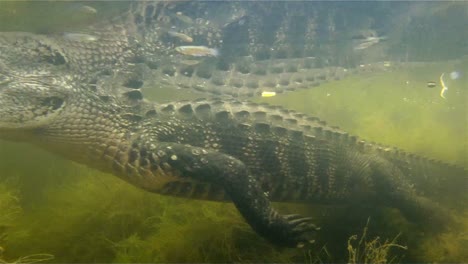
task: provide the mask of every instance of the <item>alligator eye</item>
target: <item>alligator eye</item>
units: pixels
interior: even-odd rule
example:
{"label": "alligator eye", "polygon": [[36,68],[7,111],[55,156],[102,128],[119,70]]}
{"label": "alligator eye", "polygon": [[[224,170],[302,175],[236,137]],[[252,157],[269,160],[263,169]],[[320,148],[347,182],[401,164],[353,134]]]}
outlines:
{"label": "alligator eye", "polygon": [[53,52],[52,54],[45,56],[45,60],[49,63],[57,66],[60,65],[62,65],[66,63],[66,59],[65,58],[61,53],[57,52]]}
{"label": "alligator eye", "polygon": [[44,100],[44,105],[50,106],[52,110],[56,110],[60,108],[63,105],[64,101],[62,98],[56,97],[49,97]]}
{"label": "alligator eye", "polygon": [[62,53],[58,51],[53,49],[52,47],[39,44],[40,46],[38,47],[34,50],[41,58],[43,60],[46,62],[56,66],[62,65],[66,63],[66,59]]}

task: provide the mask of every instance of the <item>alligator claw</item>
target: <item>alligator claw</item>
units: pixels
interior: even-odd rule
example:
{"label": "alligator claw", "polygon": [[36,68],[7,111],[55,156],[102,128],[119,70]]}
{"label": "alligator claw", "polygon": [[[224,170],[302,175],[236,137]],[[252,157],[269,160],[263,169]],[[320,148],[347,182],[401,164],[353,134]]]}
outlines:
{"label": "alligator claw", "polygon": [[288,215],[284,215],[283,218],[289,221],[292,220],[304,218],[301,215],[297,214],[290,214]]}
{"label": "alligator claw", "polygon": [[303,217],[299,215],[287,215],[282,217],[286,222],[287,227],[286,228],[286,239],[285,243],[289,246],[301,248],[307,245],[315,242],[316,241],[312,238],[316,235],[316,231],[320,229],[312,222],[314,218],[307,217]]}
{"label": "alligator claw", "polygon": [[299,226],[300,224],[309,222],[313,219],[309,217],[307,218],[301,218],[293,220],[288,220],[289,224],[293,224]]}

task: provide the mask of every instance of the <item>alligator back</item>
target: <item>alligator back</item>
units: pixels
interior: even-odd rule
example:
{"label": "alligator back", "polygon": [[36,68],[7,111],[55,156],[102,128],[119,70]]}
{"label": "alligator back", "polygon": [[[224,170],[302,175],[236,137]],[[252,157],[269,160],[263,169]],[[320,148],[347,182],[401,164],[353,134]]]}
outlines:
{"label": "alligator back", "polygon": [[[274,106],[229,100],[202,100],[177,102],[147,107],[140,113],[144,129],[149,134],[143,134],[142,139],[156,132],[161,142],[175,142],[215,150],[229,155],[243,161],[273,201],[306,202],[335,202],[383,197],[385,194],[403,192],[416,196],[443,197],[448,191],[453,194],[450,199],[446,198],[452,206],[459,206],[465,203],[464,193],[467,174],[464,168],[459,167],[407,153],[398,149],[364,141],[324,122],[317,118]],[[228,199],[219,186],[196,182],[176,180],[165,185],[161,192],[165,194],[201,199],[220,200]]]}
{"label": "alligator back", "polygon": [[[138,1],[130,5],[130,9],[119,17],[90,26],[81,37],[72,37],[74,33],[57,33],[47,36],[48,43],[52,43],[56,63],[63,64],[77,72],[84,82],[96,83],[104,75],[117,76],[121,81],[112,85],[127,88],[122,90],[111,88],[103,93],[124,94],[136,88],[154,89],[158,87],[182,88],[215,95],[244,98],[261,95],[265,92],[278,94],[303,88],[315,87],[324,82],[340,79],[350,73],[371,70],[384,70],[389,68],[390,63],[376,63],[359,68],[359,60],[350,60],[350,54],[335,54],[325,47],[330,48],[333,41],[345,41],[348,35],[332,32],[329,19],[319,11],[325,8],[319,3],[243,3],[227,1],[214,4],[210,1],[210,8],[206,9],[206,3],[197,1],[172,3],[156,1],[144,2]],[[220,54],[216,57],[193,57],[180,54],[176,51],[176,47],[185,45],[205,46],[218,49]],[[193,42],[186,43],[170,35],[171,30],[193,37]],[[346,63],[335,61],[343,56],[349,59]],[[392,62],[391,68],[400,64]],[[136,96],[137,91],[133,91],[131,95]],[[384,56],[380,59],[391,59]],[[271,23],[274,17],[275,23]]]}

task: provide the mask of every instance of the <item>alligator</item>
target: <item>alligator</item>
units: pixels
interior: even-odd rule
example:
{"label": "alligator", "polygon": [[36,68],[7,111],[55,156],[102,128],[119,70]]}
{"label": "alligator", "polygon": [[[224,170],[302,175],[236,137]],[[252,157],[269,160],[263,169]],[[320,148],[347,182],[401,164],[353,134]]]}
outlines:
{"label": "alligator", "polygon": [[[211,3],[209,9],[200,2],[177,3],[164,2],[148,3],[139,1],[120,17],[114,18],[78,31],[78,34],[68,32],[37,36],[32,40],[25,36],[17,42],[36,42],[40,49],[46,49],[43,55],[44,59],[55,65],[63,64],[90,82],[97,82],[105,72],[119,76],[117,85],[131,88],[153,89],[166,86],[192,90],[211,95],[235,97],[242,99],[261,95],[263,91],[279,93],[318,86],[322,83],[339,79],[356,72],[391,69],[401,67],[402,63],[395,62],[390,65],[382,63],[365,64],[363,68],[351,63],[348,68],[330,62],[337,56],[330,56],[315,46],[326,46],[318,35],[325,30],[317,26],[317,20],[327,19],[316,14],[315,5],[304,3],[289,3],[287,8],[281,6],[285,3],[269,4],[229,2]],[[182,33],[192,36],[194,40],[190,45],[203,45],[218,48],[222,56],[215,58],[204,58],[190,62],[195,64],[185,64],[190,60],[174,51],[176,46],[188,44],[170,37],[168,33],[174,27]],[[194,17],[192,24],[181,22],[177,15],[183,9],[185,14]],[[266,26],[272,15],[278,16],[282,22]],[[307,10],[313,10],[312,15],[306,16]],[[130,95],[139,96],[135,90]],[[131,67],[132,63],[139,67]]]}
{"label": "alligator", "polygon": [[[0,139],[31,143],[66,158],[114,175],[131,184],[151,192],[189,198],[232,202],[247,222],[259,235],[280,246],[299,247],[312,242],[319,229],[312,218],[294,214],[282,215],[273,208],[271,202],[332,203],[371,204],[398,207],[409,219],[444,224],[448,218],[447,210],[427,197],[427,193],[442,193],[449,187],[454,197],[463,197],[467,169],[404,152],[398,149],[364,141],[317,118],[278,107],[231,98],[258,95],[269,81],[274,80],[272,86],[278,92],[309,86],[318,81],[338,78],[347,71],[339,67],[317,69],[309,63],[312,58],[277,58],[273,60],[256,59],[248,62],[238,57],[216,59],[216,69],[203,70],[211,61],[196,66],[189,75],[173,63],[158,26],[149,31],[149,25],[166,23],[161,10],[172,8],[163,2],[156,5],[144,5],[143,18],[134,10],[127,15],[132,23],[96,25],[92,34],[97,40],[68,39],[65,35],[6,32],[0,35]],[[189,87],[222,95],[218,98],[156,104],[145,99],[140,89],[157,82],[174,87]],[[230,27],[245,16],[240,14],[224,27]],[[248,80],[255,80],[256,85],[249,86]],[[158,14],[163,19],[151,19]],[[458,198],[453,202],[466,202]]]}

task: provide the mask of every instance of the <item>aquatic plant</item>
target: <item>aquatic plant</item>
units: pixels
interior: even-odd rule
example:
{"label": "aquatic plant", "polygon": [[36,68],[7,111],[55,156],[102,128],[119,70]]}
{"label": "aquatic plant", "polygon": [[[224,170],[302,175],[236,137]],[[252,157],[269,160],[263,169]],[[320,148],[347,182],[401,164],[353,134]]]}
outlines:
{"label": "aquatic plant", "polygon": [[6,231],[13,223],[17,215],[21,214],[21,208],[19,205],[19,201],[15,194],[11,191],[5,185],[0,183],[0,259],[0,263],[2,263],[2,257],[4,249],[1,245],[3,245],[6,239]]}
{"label": "aquatic plant", "polygon": [[35,254],[22,257],[18,258],[17,260],[11,261],[6,261],[2,259],[2,255],[0,253],[0,264],[8,263],[9,264],[15,264],[20,263],[24,264],[42,262],[51,260],[55,257],[53,255],[49,254]]}
{"label": "aquatic plant", "polygon": [[441,233],[434,236],[424,236],[424,238],[421,242],[417,244],[417,252],[424,252],[424,255],[418,256],[421,262],[455,263],[464,262],[468,259],[468,252],[466,249],[468,246],[468,212],[462,213],[464,214],[454,215],[457,223],[447,232]]}
{"label": "aquatic plant", "polygon": [[360,238],[357,244],[353,242],[358,241],[358,236],[354,235],[350,236],[347,243],[347,248],[349,256],[348,259],[348,263],[390,263],[394,263],[398,260],[399,256],[391,256],[390,253],[391,249],[396,248],[406,250],[407,247],[396,243],[399,236],[398,235],[390,241],[387,238],[382,244],[380,237],[376,237],[370,240],[371,241],[367,240],[368,227],[370,219],[368,219],[366,225]]}
{"label": "aquatic plant", "polygon": [[0,264],[7,263],[34,263],[53,259],[53,255],[47,254],[34,254],[26,256],[21,257],[13,261],[6,261],[3,256],[5,249],[1,245],[3,245],[6,239],[6,232],[9,227],[13,226],[14,222],[19,214],[21,214],[22,210],[21,206],[19,204],[19,199],[17,198],[17,194],[4,184],[0,183]]}
{"label": "aquatic plant", "polygon": [[0,183],[0,228],[3,229],[13,224],[13,222],[17,216],[17,215],[21,213],[22,209],[19,205],[19,201],[14,192],[13,192],[5,185]]}

